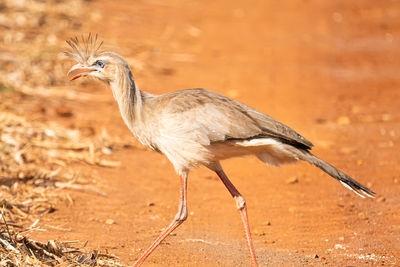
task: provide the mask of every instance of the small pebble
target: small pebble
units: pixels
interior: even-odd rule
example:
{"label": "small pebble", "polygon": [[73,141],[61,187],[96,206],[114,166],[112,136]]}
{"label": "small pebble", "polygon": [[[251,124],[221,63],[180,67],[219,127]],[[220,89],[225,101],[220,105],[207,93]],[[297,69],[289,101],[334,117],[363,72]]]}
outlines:
{"label": "small pebble", "polygon": [[189,26],[187,30],[187,33],[193,37],[198,37],[200,35],[201,31],[199,28],[193,26]]}
{"label": "small pebble", "polygon": [[103,147],[102,149],[102,153],[108,155],[112,154],[112,149],[111,149],[107,147]]}
{"label": "small pebble", "polygon": [[55,110],[58,116],[63,117],[72,117],[73,115],[72,109],[68,107],[62,106],[58,107]]}
{"label": "small pebble", "polygon": [[295,184],[299,182],[298,178],[296,177],[290,177],[290,178],[286,180],[286,184]]}
{"label": "small pebble", "polygon": [[334,248],[337,249],[344,249],[345,251],[346,247],[345,247],[341,244],[335,244]]}
{"label": "small pebble", "polygon": [[264,236],[266,234],[262,231],[260,231],[256,229],[253,231],[254,235],[260,236]]}
{"label": "small pebble", "polygon": [[115,223],[115,221],[111,219],[107,219],[105,222],[105,223],[110,225]]}
{"label": "small pebble", "polygon": [[350,123],[350,118],[345,116],[342,116],[337,119],[337,123],[340,125],[349,125]]}
{"label": "small pebble", "polygon": [[386,200],[386,198],[382,196],[378,198],[377,197],[377,202],[385,202]]}

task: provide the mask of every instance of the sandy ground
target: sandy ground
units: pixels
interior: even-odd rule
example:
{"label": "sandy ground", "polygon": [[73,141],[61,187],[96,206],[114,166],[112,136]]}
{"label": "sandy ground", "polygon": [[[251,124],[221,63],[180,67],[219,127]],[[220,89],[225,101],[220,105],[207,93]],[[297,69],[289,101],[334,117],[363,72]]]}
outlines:
{"label": "sandy ground", "polygon": [[[64,34],[71,36],[90,32],[98,32],[108,48],[118,52],[130,62],[138,85],[143,90],[158,94],[180,89],[201,87],[216,91],[250,105],[289,125],[315,144],[315,153],[378,192],[376,200],[361,199],[319,170],[305,163],[279,168],[267,167],[254,158],[234,159],[222,162],[226,172],[247,200],[249,217],[258,259],[262,266],[287,265],[297,266],[326,264],[333,266],[400,265],[400,195],[400,156],[400,93],[399,84],[400,5],[395,1],[378,2],[374,1],[254,1],[247,5],[242,1],[120,1],[100,0],[87,3],[92,11],[83,27],[86,32],[69,32]],[[41,219],[43,223],[71,228],[70,233],[56,230],[31,234],[37,239],[88,240],[88,247],[109,251],[120,257],[124,263],[132,263],[169,223],[177,209],[179,180],[171,165],[164,156],[145,149],[134,148],[113,154],[112,159],[122,161],[122,167],[112,169],[80,165],[70,166],[79,170],[92,170],[97,182],[95,186],[108,193],[108,198],[88,192],[70,191],[75,202],[72,207],[63,207]],[[204,167],[191,172],[189,182],[189,219],[146,260],[145,266],[250,266],[240,218],[230,195],[215,175]],[[71,90],[83,91],[107,97],[104,102],[65,102],[75,112],[73,117],[59,119],[63,124],[92,125],[98,132],[105,127],[111,135],[131,136],[122,121],[109,89],[96,81],[71,83]],[[107,219],[112,219],[115,224],[106,224]],[[288,183],[296,178],[297,183]]]}

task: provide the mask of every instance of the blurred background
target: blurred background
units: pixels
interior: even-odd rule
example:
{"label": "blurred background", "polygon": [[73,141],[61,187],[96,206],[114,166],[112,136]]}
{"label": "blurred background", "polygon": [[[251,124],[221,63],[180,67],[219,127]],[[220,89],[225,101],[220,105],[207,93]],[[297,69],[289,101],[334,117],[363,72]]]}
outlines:
{"label": "blurred background", "polygon": [[[375,200],[359,199],[321,172],[304,164],[279,168],[267,168],[253,158],[227,160],[223,165],[235,184],[247,199],[256,249],[261,265],[287,264],[302,265],[396,265],[399,261],[400,223],[399,194],[400,78],[398,71],[400,64],[400,4],[396,1],[330,1],[302,0],[280,1],[179,1],[143,0],[139,1],[79,0],[1,0],[0,5],[0,157],[2,164],[0,175],[2,208],[2,259],[18,264],[29,259],[35,264],[70,262],[105,265],[128,264],[138,257],[176,212],[178,180],[167,159],[140,146],[123,124],[109,88],[97,81],[85,79],[69,82],[66,73],[74,63],[62,54],[69,49],[64,41],[71,37],[97,33],[104,42],[103,49],[118,52],[129,62],[139,88],[154,94],[189,88],[206,88],[248,104],[290,126],[315,144],[315,153],[379,193]],[[157,266],[247,266],[249,262],[239,219],[232,200],[216,177],[203,168],[191,173],[189,188],[190,214],[188,221],[149,258],[147,264]],[[64,243],[78,239],[80,243]],[[67,254],[72,245],[75,252]]]}

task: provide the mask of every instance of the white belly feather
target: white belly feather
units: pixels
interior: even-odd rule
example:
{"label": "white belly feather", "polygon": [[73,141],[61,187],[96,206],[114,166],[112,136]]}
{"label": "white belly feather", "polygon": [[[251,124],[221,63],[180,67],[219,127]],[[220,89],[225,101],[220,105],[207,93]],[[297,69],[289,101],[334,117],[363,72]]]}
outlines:
{"label": "white belly feather", "polygon": [[295,163],[298,159],[295,154],[290,151],[292,147],[277,140],[272,138],[256,138],[258,139],[244,140],[236,140],[228,141],[221,143],[213,143],[208,147],[215,155],[215,160],[221,160],[233,157],[237,157],[249,155],[253,155],[257,156],[260,160],[267,164],[274,166],[279,166],[282,164]]}

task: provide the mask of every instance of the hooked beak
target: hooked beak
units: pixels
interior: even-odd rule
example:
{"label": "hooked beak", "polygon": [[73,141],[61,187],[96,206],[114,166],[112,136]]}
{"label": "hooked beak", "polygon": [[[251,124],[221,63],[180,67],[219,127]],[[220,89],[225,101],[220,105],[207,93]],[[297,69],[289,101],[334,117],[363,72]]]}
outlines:
{"label": "hooked beak", "polygon": [[97,70],[97,68],[93,66],[85,66],[81,64],[77,64],[73,66],[70,69],[67,74],[68,77],[71,73],[74,74],[76,74],[69,80],[71,81],[81,77],[87,76],[90,73]]}

